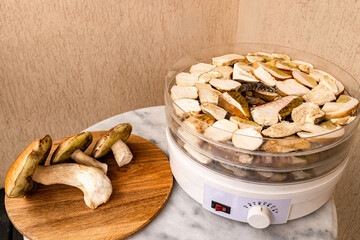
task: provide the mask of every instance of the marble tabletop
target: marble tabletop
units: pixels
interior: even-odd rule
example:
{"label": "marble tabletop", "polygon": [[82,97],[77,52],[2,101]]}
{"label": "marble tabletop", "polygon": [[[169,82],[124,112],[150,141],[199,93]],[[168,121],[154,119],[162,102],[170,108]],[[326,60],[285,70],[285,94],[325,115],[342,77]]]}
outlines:
{"label": "marble tabletop", "polygon": [[[146,227],[131,238],[133,240],[191,240],[195,239],[200,240],[204,239],[208,240],[217,239],[225,240],[232,239],[274,239],[278,240],[287,239],[298,240],[305,239],[309,240],[322,239],[336,239],[337,233],[337,217],[336,210],[333,198],[318,210],[309,215],[299,219],[290,221],[286,224],[278,225],[272,225],[265,229],[261,230],[253,228],[247,224],[224,218],[214,214],[204,209],[201,205],[186,194],[174,180],[174,186],[169,200],[167,204],[158,216]],[[100,122],[86,129],[85,131],[94,131],[107,130],[120,123],[127,122],[131,123],[133,127],[133,134],[137,135],[149,140],[155,144],[163,151],[168,154],[165,136],[165,110],[164,106],[160,106],[136,110],[117,115]]]}

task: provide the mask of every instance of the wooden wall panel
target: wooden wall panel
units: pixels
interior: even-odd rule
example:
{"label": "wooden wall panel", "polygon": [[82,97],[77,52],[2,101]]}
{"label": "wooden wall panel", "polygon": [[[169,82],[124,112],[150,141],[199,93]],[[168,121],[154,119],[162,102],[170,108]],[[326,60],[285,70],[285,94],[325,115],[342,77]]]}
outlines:
{"label": "wooden wall panel", "polygon": [[0,142],[0,188],[4,183],[4,176],[13,161],[26,145],[45,134],[49,134],[55,139],[75,133],[101,120],[128,110],[163,104],[163,91],[166,69],[185,53],[197,48],[234,41],[236,29],[238,1],[234,0],[228,1],[185,0],[181,1],[163,0],[146,1],[142,0],[127,1],[115,0],[98,1],[92,0],[69,0],[47,1],[42,0],[24,1],[6,1],[0,2],[0,133],[1,137]]}
{"label": "wooden wall panel", "polygon": [[[351,74],[359,81],[360,77],[360,19],[359,15],[360,9],[360,2],[355,0],[340,1],[316,0],[317,1],[301,0],[292,1],[282,0],[270,0],[266,1],[258,0],[248,1],[244,0],[240,0],[239,7],[238,24],[236,38],[238,42],[257,42],[281,45],[306,51],[330,60],[343,68]],[[359,196],[360,190],[360,161],[359,150],[360,139],[358,138],[346,172],[337,187],[335,195],[335,200],[337,208],[339,228],[338,231],[338,239],[343,240],[354,239],[360,239],[360,200]],[[356,134],[360,134],[359,130]]]}

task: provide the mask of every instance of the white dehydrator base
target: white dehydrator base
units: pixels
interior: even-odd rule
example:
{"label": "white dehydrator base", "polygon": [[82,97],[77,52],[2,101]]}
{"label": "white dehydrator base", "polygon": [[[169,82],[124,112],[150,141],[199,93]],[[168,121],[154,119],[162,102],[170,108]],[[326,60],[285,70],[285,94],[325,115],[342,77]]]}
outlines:
{"label": "white dehydrator base", "polygon": [[[184,152],[174,141],[169,134],[169,129],[166,134],[168,145],[171,169],[176,180],[183,190],[206,209],[224,217],[244,222],[248,222],[253,226],[259,228],[265,228],[267,225],[262,226],[262,220],[266,219],[261,216],[269,211],[263,212],[259,211],[252,214],[250,210],[255,207],[257,201],[252,201],[251,205],[243,206],[244,200],[259,200],[259,203],[265,207],[263,203],[275,202],[284,216],[284,220],[276,220],[275,212],[269,214],[270,224],[283,223],[290,220],[302,217],[318,209],[327,202],[334,190],[337,182],[339,181],[348,160],[346,160],[334,170],[325,176],[306,182],[290,184],[263,184],[244,181],[222,175],[208,169],[189,157]],[[225,213],[222,211],[215,211],[214,206],[210,206],[213,195],[217,200],[221,199],[221,203],[232,208],[232,214]],[[286,200],[288,200],[288,206],[286,206]],[[256,219],[255,224],[252,219]]]}

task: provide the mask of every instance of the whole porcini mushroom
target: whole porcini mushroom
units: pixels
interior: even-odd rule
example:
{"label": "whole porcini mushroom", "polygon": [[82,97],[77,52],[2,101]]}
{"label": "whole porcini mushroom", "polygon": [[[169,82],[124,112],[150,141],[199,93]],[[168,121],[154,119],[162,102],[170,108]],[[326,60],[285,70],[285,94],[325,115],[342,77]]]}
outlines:
{"label": "whole porcini mushroom", "polygon": [[124,143],[130,136],[132,129],[131,124],[127,123],[123,123],[116,126],[109,130],[109,132],[102,136],[97,142],[93,150],[92,155],[95,158],[99,158],[107,154],[111,149],[113,153],[116,161],[119,167],[123,166],[127,164],[132,160],[133,156],[128,146]]}
{"label": "whole porcini mushroom", "polygon": [[84,152],[91,143],[93,138],[91,132],[83,132],[72,136],[60,143],[59,145],[53,154],[51,160],[51,164],[66,163],[70,163],[72,158],[76,162],[83,165],[97,167],[106,174],[108,169],[107,163],[102,163],[91,157],[85,154]]}
{"label": "whole porcini mushroom", "polygon": [[36,188],[37,182],[45,185],[62,184],[73,186],[79,188],[84,194],[84,199],[87,206],[94,209],[103,203],[107,202],[112,192],[112,187],[111,182],[107,176],[100,170],[98,168],[85,166],[78,164],[74,164],[68,163],[49,166],[45,167],[37,164],[43,164],[51,149],[52,143],[50,136],[46,135],[30,144],[18,157],[12,165],[7,173],[5,181],[5,192],[8,197],[18,198],[19,197],[28,197]]}

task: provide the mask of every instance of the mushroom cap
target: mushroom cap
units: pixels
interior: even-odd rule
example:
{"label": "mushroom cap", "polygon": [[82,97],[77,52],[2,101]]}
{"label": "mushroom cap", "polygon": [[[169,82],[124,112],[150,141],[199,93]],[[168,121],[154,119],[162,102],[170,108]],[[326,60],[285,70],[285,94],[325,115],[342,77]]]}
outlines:
{"label": "mushroom cap", "polygon": [[76,134],[61,142],[53,154],[51,158],[51,164],[55,164],[67,162],[71,162],[71,156],[74,151],[78,149],[82,150],[80,151],[85,151],[90,144],[91,144],[93,137],[91,133],[89,132],[81,132],[83,133]]}
{"label": "mushroom cap", "polygon": [[102,136],[97,142],[93,150],[92,155],[95,158],[99,158],[107,154],[111,148],[114,143],[120,139],[125,142],[130,136],[132,129],[132,125],[128,123],[123,123],[116,126],[109,130],[109,132]]}
{"label": "mushroom cap", "polygon": [[6,175],[5,182],[5,192],[8,197],[24,197],[31,193],[35,189],[37,184],[31,179],[38,164],[44,164],[45,161],[50,151],[52,144],[52,140],[49,135],[45,135],[45,136],[36,140],[29,145],[25,149],[17,158],[8,171]]}

